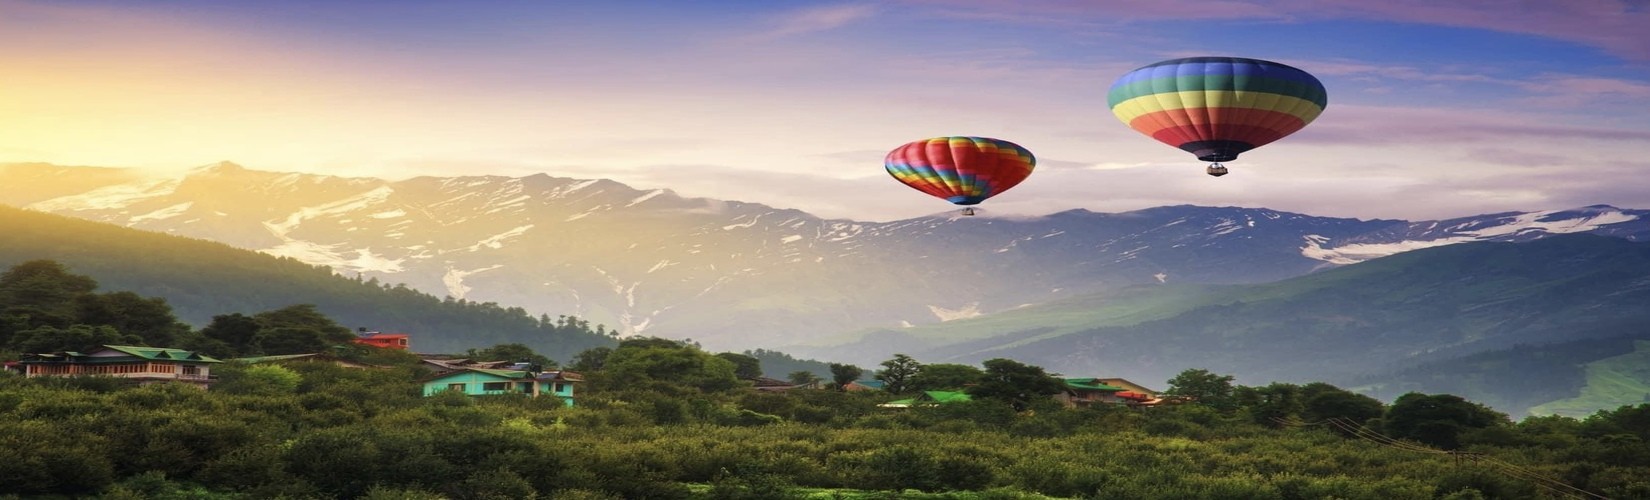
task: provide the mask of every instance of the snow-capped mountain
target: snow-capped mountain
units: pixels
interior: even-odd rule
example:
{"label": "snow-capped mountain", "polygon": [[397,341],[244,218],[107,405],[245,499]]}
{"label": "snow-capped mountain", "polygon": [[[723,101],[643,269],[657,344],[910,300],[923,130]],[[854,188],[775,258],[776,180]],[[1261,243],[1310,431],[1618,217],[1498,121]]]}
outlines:
{"label": "snow-capped mountain", "polygon": [[1641,241],[1650,238],[1649,212],[1600,206],[1563,211],[1495,214],[1440,221],[1363,220],[1319,217],[1255,208],[1174,206],[1111,214],[1076,210],[1029,218],[941,215],[888,222],[832,220],[759,204],[678,196],[669,190],[641,191],[612,181],[532,176],[422,177],[400,181],[255,171],[221,162],[170,178],[152,179],[115,169],[19,164],[0,166],[0,203],[138,228],[206,239],[317,264],[345,273],[477,302],[494,302],[536,313],[571,314],[630,333],[695,339],[710,347],[782,347],[822,335],[965,318],[1069,296],[1135,284],[1167,282],[1242,283],[1271,281],[1418,248],[1470,241],[1521,241],[1559,233],[1590,232]]}

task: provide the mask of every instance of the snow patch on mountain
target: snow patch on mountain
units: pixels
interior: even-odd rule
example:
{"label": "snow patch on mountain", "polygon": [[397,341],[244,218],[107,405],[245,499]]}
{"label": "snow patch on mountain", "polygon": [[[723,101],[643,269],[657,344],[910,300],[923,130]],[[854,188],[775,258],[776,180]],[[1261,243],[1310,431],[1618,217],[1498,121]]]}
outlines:
{"label": "snow patch on mountain", "polygon": [[931,313],[942,322],[977,317],[983,315],[979,308],[979,302],[972,302],[958,309],[948,309],[940,306],[932,305],[927,306]]}
{"label": "snow patch on mountain", "polygon": [[492,214],[507,210],[520,207],[530,200],[531,196],[524,195],[502,201],[495,204],[483,213],[488,214]]}
{"label": "snow patch on mountain", "polygon": [[186,212],[193,204],[193,202],[184,202],[144,214],[132,217],[128,220],[128,224],[135,224],[147,220],[162,220],[178,216]]}
{"label": "snow patch on mountain", "polygon": [[347,251],[341,252],[335,249],[342,245],[325,245],[308,241],[290,239],[277,246],[259,250],[263,253],[279,257],[293,258],[312,265],[328,266],[340,272],[363,272],[398,273],[405,270],[403,266],[405,259],[392,259],[375,253],[370,249],[353,249],[353,256],[349,256]]}
{"label": "snow patch on mountain", "polygon": [[1479,238],[1467,237],[1453,237],[1430,240],[1412,240],[1384,243],[1371,243],[1351,244],[1325,249],[1322,244],[1328,242],[1329,238],[1314,234],[1305,236],[1306,243],[1300,250],[1301,255],[1313,259],[1340,265],[1347,265],[1408,251],[1473,241]]}
{"label": "snow patch on mountain", "polygon": [[474,288],[464,284],[463,281],[466,277],[479,273],[503,267],[503,264],[496,264],[492,266],[470,270],[462,270],[449,267],[442,278],[442,282],[449,294],[454,298],[461,299]]}
{"label": "snow patch on mountain", "polygon": [[181,182],[179,178],[149,180],[103,187],[83,193],[40,201],[29,205],[24,208],[45,212],[104,210],[125,208],[144,200],[172,195]]}
{"label": "snow patch on mountain", "polygon": [[1613,210],[1585,217],[1550,221],[1545,219],[1561,211],[1545,211],[1520,214],[1507,224],[1470,231],[1463,231],[1464,234],[1480,238],[1492,238],[1502,236],[1522,234],[1526,232],[1537,231],[1553,234],[1578,233],[1594,230],[1602,226],[1636,220],[1638,216]]}
{"label": "snow patch on mountain", "polygon": [[[762,215],[759,214],[752,217],[750,221],[743,223],[730,224],[722,227],[723,230],[729,230],[752,227],[759,221]],[[735,219],[744,218],[741,216]]]}
{"label": "snow patch on mountain", "polygon": [[1210,228],[1212,231],[1209,235],[1209,237],[1220,236],[1234,232],[1244,228],[1245,226],[1239,224],[1235,221],[1230,219],[1221,219],[1222,222]]}
{"label": "snow patch on mountain", "polygon": [[399,209],[382,212],[369,215],[370,218],[379,219],[386,219],[403,217],[408,213],[403,210]]}
{"label": "snow patch on mountain", "polygon": [[787,244],[795,242],[804,238],[800,235],[789,235],[781,238],[780,240],[782,244]]}
{"label": "snow patch on mountain", "polygon": [[482,240],[468,247],[468,251],[478,251],[483,247],[494,249],[502,249],[505,241],[512,238],[519,237],[535,226],[532,223],[527,225],[517,227],[503,233],[498,234]]}
{"label": "snow patch on mountain", "polygon": [[654,189],[638,197],[633,199],[624,206],[629,207],[634,206],[658,196],[666,192],[664,189]]}
{"label": "snow patch on mountain", "polygon": [[394,189],[388,186],[382,186],[367,192],[341,200],[317,206],[301,208],[289,215],[283,220],[276,222],[264,221],[263,225],[275,236],[284,240],[288,240],[287,235],[305,220],[330,215],[344,214],[384,202],[390,195],[394,193]]}
{"label": "snow patch on mountain", "polygon": [[1582,217],[1548,220],[1551,216],[1564,211],[1545,211],[1524,213],[1513,217],[1505,223],[1476,229],[1466,229],[1471,223],[1466,223],[1448,228],[1454,231],[1454,236],[1424,240],[1407,240],[1379,243],[1357,243],[1326,248],[1322,245],[1330,239],[1316,234],[1305,236],[1305,243],[1300,250],[1301,255],[1313,259],[1340,265],[1352,264],[1408,251],[1467,242],[1501,240],[1528,234],[1560,234],[1592,231],[1606,225],[1628,222],[1639,219],[1636,215],[1611,210],[1587,214]]}

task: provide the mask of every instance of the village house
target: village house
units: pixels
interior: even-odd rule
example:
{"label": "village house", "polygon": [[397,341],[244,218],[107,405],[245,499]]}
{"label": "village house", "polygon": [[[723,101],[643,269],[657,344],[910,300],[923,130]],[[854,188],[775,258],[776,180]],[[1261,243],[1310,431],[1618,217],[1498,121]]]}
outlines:
{"label": "village house", "polygon": [[1122,378],[1097,378],[1096,380],[1103,384],[1118,387],[1125,389],[1124,393],[1119,393],[1120,397],[1132,399],[1141,398],[1147,400],[1158,399],[1158,392]]}
{"label": "village house", "polygon": [[1122,404],[1134,406],[1152,406],[1161,401],[1154,391],[1120,378],[1062,378],[1066,389],[1053,397],[1068,407],[1084,407],[1096,404]]}
{"label": "village house", "polygon": [[422,358],[422,366],[438,375],[469,368],[492,369],[509,369],[520,362],[507,360],[495,361],[480,361],[462,358],[448,358],[431,355]]}
{"label": "village house", "polygon": [[357,334],[356,338],[352,340],[353,343],[375,347],[403,350],[410,350],[409,334],[401,333],[385,333],[361,329]]}
{"label": "village house", "polygon": [[582,376],[574,372],[560,371],[537,372],[519,364],[512,369],[463,368],[435,375],[424,381],[423,394],[427,397],[451,391],[473,396],[519,393],[535,397],[543,395],[553,395],[562,399],[567,407],[574,406],[575,385],[583,381]]}
{"label": "village house", "polygon": [[105,376],[135,380],[141,385],[164,382],[182,383],[205,389],[211,385],[210,366],[222,361],[197,353],[180,349],[106,345],[89,353],[67,352],[48,354],[25,354],[19,363],[27,377]]}

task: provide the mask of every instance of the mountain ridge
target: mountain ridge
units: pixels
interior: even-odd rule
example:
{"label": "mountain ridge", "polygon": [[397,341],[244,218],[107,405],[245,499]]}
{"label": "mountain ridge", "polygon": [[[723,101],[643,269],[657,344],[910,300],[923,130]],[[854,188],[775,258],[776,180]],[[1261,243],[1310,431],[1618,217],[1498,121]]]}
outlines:
{"label": "mountain ridge", "polygon": [[[535,312],[566,311],[635,334],[697,339],[708,346],[739,345],[782,349],[857,330],[943,323],[1091,293],[1153,283],[1239,284],[1273,281],[1419,247],[1475,241],[1520,241],[1567,232],[1591,232],[1635,240],[1650,238],[1650,211],[1607,208],[1512,213],[1423,222],[1318,217],[1261,208],[1168,206],[1112,214],[1075,209],[1034,217],[957,216],[954,212],[881,223],[817,218],[804,212],[748,202],[682,197],[669,190],[637,190],[610,180],[531,176],[416,177],[397,181],[258,171],[224,161],[160,181],[133,181],[110,175],[76,185],[80,191],[44,200],[32,192],[64,193],[74,189],[48,186],[42,179],[73,176],[74,167],[0,165],[0,203],[144,229],[219,241],[437,294],[522,307]],[[108,198],[86,194],[104,188]]]}

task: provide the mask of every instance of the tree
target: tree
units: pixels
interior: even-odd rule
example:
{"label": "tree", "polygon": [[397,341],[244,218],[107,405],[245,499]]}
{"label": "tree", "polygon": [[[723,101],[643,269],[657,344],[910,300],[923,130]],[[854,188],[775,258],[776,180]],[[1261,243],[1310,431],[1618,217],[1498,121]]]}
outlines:
{"label": "tree", "polygon": [[17,351],[28,353],[49,353],[65,351],[90,352],[97,350],[105,345],[125,345],[140,344],[142,339],[134,335],[125,335],[108,326],[94,326],[78,324],[63,329],[47,326],[17,332],[11,343]]}
{"label": "tree", "polygon": [[557,366],[556,362],[545,356],[536,353],[528,346],[518,343],[497,344],[489,348],[478,350],[472,348],[466,351],[466,356],[472,359],[495,361],[515,361],[526,362],[536,366],[542,370],[547,369],[552,369]]}
{"label": "tree", "polygon": [[808,385],[819,381],[821,378],[812,372],[804,370],[791,372],[788,376],[788,380],[795,385]]}
{"label": "tree", "polygon": [[1195,402],[1224,411],[1229,411],[1236,408],[1233,383],[1235,377],[1228,375],[1218,375],[1203,369],[1187,369],[1168,381],[1169,388],[1163,394],[1168,395],[1189,397]]}
{"label": "tree", "polygon": [[905,354],[896,354],[894,358],[881,363],[883,369],[877,372],[875,378],[884,382],[884,390],[893,394],[902,394],[909,389],[910,379],[922,370],[922,364]]}
{"label": "tree", "polygon": [[48,260],[32,260],[14,266],[0,276],[0,345],[12,344],[14,335],[21,331],[44,327],[67,328],[71,325],[77,323],[74,305],[77,298],[90,293],[96,289],[97,283],[89,277],[71,274],[64,265]]}
{"label": "tree", "polygon": [[254,317],[261,327],[254,340],[265,355],[310,353],[322,351],[331,346],[349,344],[355,337],[351,330],[338,324],[318,311],[313,304],[300,304],[258,314]]}
{"label": "tree", "polygon": [[27,315],[33,319],[30,326],[48,325],[66,327],[75,319],[74,305],[76,297],[92,293],[98,286],[96,281],[86,276],[71,274],[62,264],[49,260],[32,260],[14,266],[0,276],[0,314],[12,314]]}
{"label": "tree", "polygon": [[916,391],[941,390],[958,390],[978,383],[984,376],[984,372],[978,368],[968,365],[944,363],[923,365],[921,370],[910,379],[909,388]]}
{"label": "tree", "polygon": [[1234,396],[1240,405],[1246,408],[1253,422],[1270,427],[1282,427],[1284,421],[1298,418],[1304,409],[1302,390],[1298,385],[1284,383],[1275,383],[1260,387],[1239,386],[1235,389]]}
{"label": "tree", "polygon": [[763,376],[760,360],[752,356],[736,353],[727,352],[717,354],[716,356],[732,363],[735,367],[735,373],[736,377],[742,380],[753,380]]}
{"label": "tree", "polygon": [[213,390],[229,394],[268,395],[282,395],[295,393],[302,381],[302,375],[292,370],[275,364],[258,364],[248,365],[231,362],[212,372],[220,381],[214,385]]}
{"label": "tree", "polygon": [[725,391],[738,386],[738,380],[735,376],[733,363],[693,347],[674,343],[669,347],[656,343],[632,344],[623,343],[606,358],[602,378],[613,387],[687,386],[706,392]]}
{"label": "tree", "polygon": [[122,291],[102,294],[83,294],[76,299],[76,323],[111,326],[124,334],[132,334],[141,337],[144,344],[151,346],[171,346],[177,338],[188,331],[188,326],[178,321],[171,308],[163,298],[144,298],[135,293]]}
{"label": "tree", "polygon": [[257,335],[262,326],[255,318],[238,313],[214,316],[211,322],[199,332],[204,337],[224,344],[232,352],[211,352],[211,354],[223,356],[242,356],[257,353],[258,351],[255,341]]}
{"label": "tree", "polygon": [[1063,391],[1065,387],[1063,381],[1049,375],[1040,367],[1020,363],[1011,359],[998,358],[984,361],[984,376],[978,384],[964,389],[972,398],[996,400],[1007,403],[1017,411],[1023,411],[1030,407],[1035,401],[1048,398]]}
{"label": "tree", "polygon": [[833,382],[839,390],[845,390],[846,386],[851,383],[858,380],[863,375],[863,370],[855,365],[836,363],[830,363],[829,367],[833,378]]}
{"label": "tree", "polygon": [[603,369],[607,359],[614,350],[609,347],[595,347],[582,351],[576,355],[571,369],[578,372],[594,372]]}
{"label": "tree", "polygon": [[1375,398],[1347,391],[1326,383],[1313,383],[1303,386],[1304,406],[1302,418],[1312,423],[1332,419],[1341,419],[1361,424],[1380,417],[1385,409],[1384,404]]}
{"label": "tree", "polygon": [[1462,432],[1471,429],[1480,429],[1510,423],[1506,416],[1482,405],[1470,402],[1458,396],[1445,394],[1431,395],[1408,393],[1397,399],[1387,411],[1384,421],[1384,429],[1388,435],[1397,438],[1414,440],[1429,445],[1445,449],[1454,449],[1460,447],[1459,437]]}

